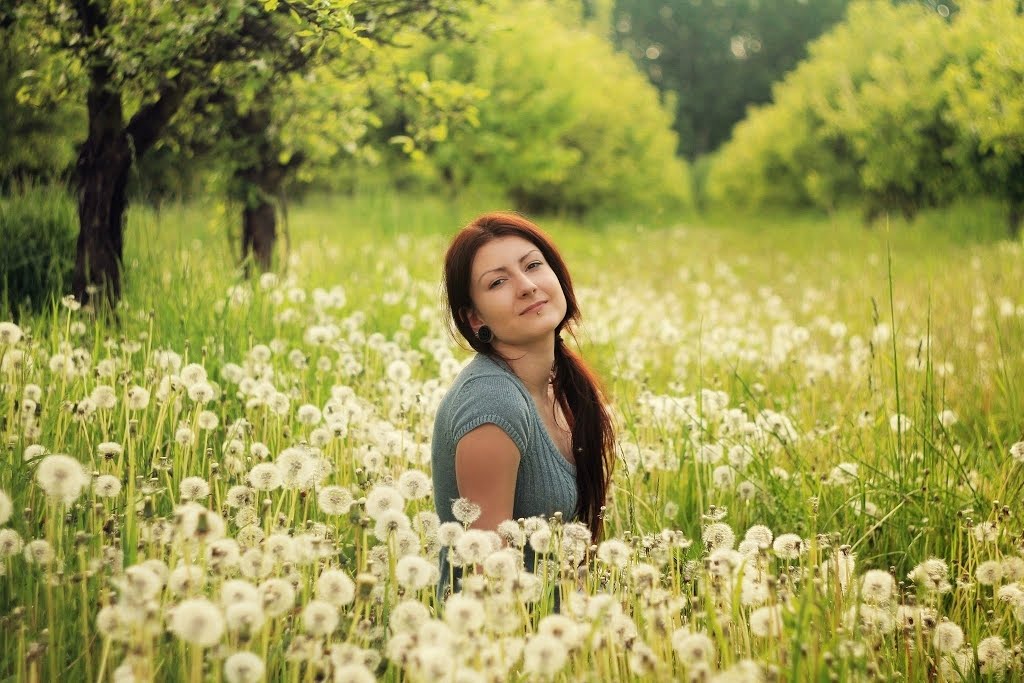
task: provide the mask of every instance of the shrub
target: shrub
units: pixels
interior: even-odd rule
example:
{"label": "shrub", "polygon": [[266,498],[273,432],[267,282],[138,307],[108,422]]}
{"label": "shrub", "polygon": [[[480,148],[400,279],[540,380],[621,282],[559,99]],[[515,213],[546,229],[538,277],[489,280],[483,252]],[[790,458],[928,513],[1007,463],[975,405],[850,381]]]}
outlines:
{"label": "shrub", "polygon": [[0,201],[0,244],[4,245],[0,252],[0,308],[13,316],[26,309],[37,311],[62,294],[70,283],[74,262],[78,224],[75,202],[62,187],[31,187]]}

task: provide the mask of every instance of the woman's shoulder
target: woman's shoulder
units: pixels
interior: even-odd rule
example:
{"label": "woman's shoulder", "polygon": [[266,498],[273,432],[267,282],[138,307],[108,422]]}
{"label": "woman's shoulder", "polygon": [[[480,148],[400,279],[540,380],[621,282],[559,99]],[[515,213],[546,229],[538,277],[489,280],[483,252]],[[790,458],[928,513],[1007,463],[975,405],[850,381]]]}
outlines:
{"label": "woman's shoulder", "polygon": [[526,405],[527,396],[525,390],[511,372],[498,361],[483,354],[477,354],[461,371],[446,394],[444,402],[450,402],[456,400],[460,402],[479,400],[486,401],[504,400],[517,406]]}

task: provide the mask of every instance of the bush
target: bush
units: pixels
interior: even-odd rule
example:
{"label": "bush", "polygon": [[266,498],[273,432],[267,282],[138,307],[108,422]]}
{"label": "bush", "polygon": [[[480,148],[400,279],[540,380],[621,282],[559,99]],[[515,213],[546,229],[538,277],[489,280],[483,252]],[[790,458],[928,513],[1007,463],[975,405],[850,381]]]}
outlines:
{"label": "bush", "polygon": [[0,201],[0,244],[5,245],[0,251],[0,309],[6,315],[16,316],[25,309],[39,311],[56,297],[60,297],[70,283],[74,264],[78,226],[76,206],[73,200],[63,188],[51,187],[33,187]]}

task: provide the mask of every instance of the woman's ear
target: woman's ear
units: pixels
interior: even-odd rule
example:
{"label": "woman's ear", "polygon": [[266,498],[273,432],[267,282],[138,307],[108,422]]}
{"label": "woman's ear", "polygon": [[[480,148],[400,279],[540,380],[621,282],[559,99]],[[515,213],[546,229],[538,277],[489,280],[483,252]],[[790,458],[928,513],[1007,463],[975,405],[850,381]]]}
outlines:
{"label": "woman's ear", "polygon": [[471,307],[463,308],[460,313],[463,319],[471,328],[474,333],[475,334],[484,323],[475,310],[475,309]]}

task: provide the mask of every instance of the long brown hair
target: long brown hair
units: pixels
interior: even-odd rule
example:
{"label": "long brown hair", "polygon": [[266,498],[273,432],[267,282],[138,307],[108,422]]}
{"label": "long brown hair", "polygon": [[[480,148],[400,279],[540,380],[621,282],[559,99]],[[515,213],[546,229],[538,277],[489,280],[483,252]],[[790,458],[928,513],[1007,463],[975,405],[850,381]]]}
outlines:
{"label": "long brown hair", "polygon": [[473,332],[466,315],[473,305],[470,295],[471,270],[474,257],[484,244],[501,237],[516,236],[526,239],[537,247],[559,280],[566,300],[566,314],[555,330],[555,356],[553,383],[555,398],[569,421],[576,464],[578,496],[577,517],[588,525],[594,540],[600,539],[603,528],[602,508],[605,503],[614,464],[615,435],[611,417],[603,402],[601,387],[595,375],[578,354],[568,348],[559,335],[564,328],[572,335],[572,326],[580,321],[580,313],[569,273],[564,261],[548,235],[527,219],[515,213],[494,212],[482,215],[463,228],[454,238],[445,255],[444,280],[447,306],[453,326],[474,351],[493,357],[497,355],[493,347],[480,341]]}

